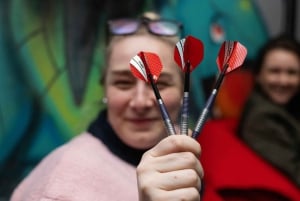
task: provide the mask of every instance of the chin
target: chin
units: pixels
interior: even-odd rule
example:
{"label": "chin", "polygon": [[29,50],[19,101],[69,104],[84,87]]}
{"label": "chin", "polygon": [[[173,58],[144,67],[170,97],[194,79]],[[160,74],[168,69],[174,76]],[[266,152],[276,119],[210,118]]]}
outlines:
{"label": "chin", "polygon": [[138,140],[139,141],[135,141],[134,143],[132,143],[128,145],[136,149],[140,149],[143,150],[151,148],[157,144],[158,143],[156,143],[152,141],[148,141],[142,140],[144,141]]}
{"label": "chin", "polygon": [[279,105],[284,105],[288,104],[289,100],[290,99],[283,99],[285,100],[281,99],[273,99],[274,102]]}
{"label": "chin", "polygon": [[151,148],[157,144],[162,138],[161,135],[157,136],[152,132],[146,132],[148,133],[144,133],[136,134],[134,138],[134,139],[129,140],[131,141],[131,146],[138,149],[147,149]]}

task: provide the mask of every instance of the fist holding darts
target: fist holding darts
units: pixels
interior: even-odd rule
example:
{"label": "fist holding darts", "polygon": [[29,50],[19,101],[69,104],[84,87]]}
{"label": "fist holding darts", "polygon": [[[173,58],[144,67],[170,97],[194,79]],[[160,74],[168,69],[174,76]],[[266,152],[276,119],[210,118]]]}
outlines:
{"label": "fist holding darts", "polygon": [[[145,153],[137,169],[139,195],[140,201],[177,200],[191,200],[200,201],[201,180],[203,176],[203,169],[198,159],[200,154],[200,146],[195,140],[188,136],[187,119],[185,117],[185,124],[180,126],[182,132],[176,131],[173,124],[175,118],[171,118],[168,111],[169,108],[164,103],[163,98],[169,98],[165,95],[162,99],[161,93],[165,93],[164,89],[159,86],[162,77],[166,72],[165,68],[169,70],[167,65],[164,69],[163,63],[160,58],[156,53],[147,51],[141,51],[130,60],[130,68],[132,75],[152,88],[160,112],[167,131],[170,136],[164,139],[157,145]],[[199,64],[203,57],[203,46],[202,42],[193,37],[189,36],[186,41],[180,41],[181,47],[176,46],[174,53],[174,58],[177,63],[184,50],[186,58],[182,59],[183,65],[181,68],[183,72],[179,71],[183,76],[185,73],[185,78],[181,77],[177,82],[181,83],[181,92],[188,93],[189,83],[183,80],[188,81],[190,72]],[[178,73],[178,68],[171,69]],[[200,53],[195,57],[194,51]],[[188,54],[189,51],[194,53],[194,54]],[[186,112],[182,115],[188,115]],[[184,134],[182,135],[173,135],[175,134]],[[182,129],[184,125],[186,129]],[[187,107],[189,105],[183,104]]]}
{"label": "fist holding darts", "polygon": [[173,135],[164,139],[155,147],[145,153],[137,169],[139,193],[140,197],[140,201],[148,201],[179,200],[199,201],[200,199],[201,180],[203,177],[203,170],[198,158],[200,154],[200,145],[191,137],[184,135]]}

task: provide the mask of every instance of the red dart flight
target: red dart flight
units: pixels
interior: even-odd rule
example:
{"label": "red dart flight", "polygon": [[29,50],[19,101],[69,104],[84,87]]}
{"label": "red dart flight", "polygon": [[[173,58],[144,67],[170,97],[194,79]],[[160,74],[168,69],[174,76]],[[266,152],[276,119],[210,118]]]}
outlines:
{"label": "red dart flight", "polygon": [[182,39],[177,43],[175,48],[174,51],[174,59],[175,61],[181,69],[185,72],[187,71],[187,70],[186,66],[188,62],[190,66],[189,72],[193,71],[197,66],[203,59],[204,53],[204,47],[202,41],[192,36],[187,36],[186,38]]}
{"label": "red dart flight", "polygon": [[133,75],[139,79],[143,80],[150,83],[149,76],[152,76],[153,81],[156,82],[162,70],[162,64],[160,59],[155,53],[147,52],[140,52],[130,60],[130,68]]}
{"label": "red dart flight", "polygon": [[225,66],[228,65],[226,73],[228,73],[237,68],[241,66],[244,61],[247,54],[247,50],[242,44],[237,41],[224,41],[219,51],[219,53],[216,61],[219,69],[221,72]]}

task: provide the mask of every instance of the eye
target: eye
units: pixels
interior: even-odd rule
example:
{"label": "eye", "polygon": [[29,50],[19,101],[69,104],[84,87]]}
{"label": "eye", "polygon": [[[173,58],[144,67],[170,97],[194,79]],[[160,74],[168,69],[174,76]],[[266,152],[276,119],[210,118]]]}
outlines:
{"label": "eye", "polygon": [[293,75],[298,76],[300,73],[300,71],[295,69],[296,68],[291,68],[286,72],[290,75]]}
{"label": "eye", "polygon": [[156,83],[159,90],[162,90],[170,86],[171,86],[170,82],[164,81],[159,81]]}
{"label": "eye", "polygon": [[278,74],[280,71],[281,70],[277,67],[271,67],[270,69],[269,67],[269,72],[273,74]]}
{"label": "eye", "polygon": [[135,82],[133,80],[121,79],[119,80],[115,80],[113,83],[113,85],[120,89],[124,90],[132,88],[135,84]]}

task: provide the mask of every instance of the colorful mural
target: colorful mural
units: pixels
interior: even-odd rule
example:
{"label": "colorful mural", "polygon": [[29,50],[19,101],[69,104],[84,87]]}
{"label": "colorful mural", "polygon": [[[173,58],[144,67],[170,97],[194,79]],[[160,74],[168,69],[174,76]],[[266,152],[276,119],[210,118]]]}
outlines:
{"label": "colorful mural", "polygon": [[161,11],[165,16],[175,17],[185,24],[185,34],[189,34],[197,37],[204,42],[204,58],[200,65],[192,72],[192,88],[191,93],[193,97],[193,105],[195,113],[191,114],[196,118],[198,114],[197,112],[203,107],[206,95],[203,81],[213,77],[217,72],[216,59],[221,43],[225,40],[237,40],[247,47],[248,51],[248,59],[252,59],[255,55],[257,48],[267,39],[268,35],[265,28],[264,23],[260,16],[257,8],[253,1],[249,0],[235,0],[231,1],[221,0],[197,1],[197,0],[179,1],[172,1],[173,3],[164,6]]}
{"label": "colorful mural", "polygon": [[[134,15],[150,8],[155,8],[165,17],[178,19],[184,23],[184,35],[192,35],[202,40],[205,46],[204,60],[192,75],[192,88],[193,102],[191,111],[200,111],[205,99],[205,88],[202,80],[213,78],[217,72],[215,61],[221,42],[226,39],[238,40],[248,48],[248,54],[249,60],[253,57],[257,48],[267,39],[267,34],[262,20],[252,0],[236,0],[230,1],[220,0],[200,1],[196,0],[142,1],[126,1],[126,5],[117,1],[77,0],[54,1],[50,0],[0,0],[0,7],[0,139],[0,196],[7,197],[16,184],[49,152],[86,128],[88,124],[95,116],[101,107],[102,89],[99,83],[101,72],[100,68],[103,64],[104,26],[106,17],[127,16]],[[194,117],[199,114],[195,112]]]}

